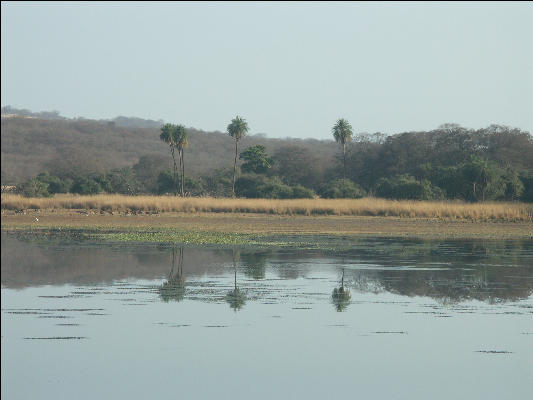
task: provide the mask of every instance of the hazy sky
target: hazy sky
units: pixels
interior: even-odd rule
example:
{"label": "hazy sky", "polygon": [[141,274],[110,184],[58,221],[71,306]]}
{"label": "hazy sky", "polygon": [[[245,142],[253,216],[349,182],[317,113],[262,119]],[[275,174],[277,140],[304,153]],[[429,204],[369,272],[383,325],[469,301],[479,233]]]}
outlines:
{"label": "hazy sky", "polygon": [[331,138],[331,127],[340,116],[348,119],[356,131],[395,133],[412,130],[432,129],[445,122],[454,122],[470,128],[482,128],[494,123],[520,127],[533,133],[533,3],[202,3],[35,3],[1,2],[1,104],[34,111],[57,110],[66,117],[109,118],[121,115],[163,120],[206,130],[224,130],[236,113],[248,120],[252,133],[264,133],[269,137]]}

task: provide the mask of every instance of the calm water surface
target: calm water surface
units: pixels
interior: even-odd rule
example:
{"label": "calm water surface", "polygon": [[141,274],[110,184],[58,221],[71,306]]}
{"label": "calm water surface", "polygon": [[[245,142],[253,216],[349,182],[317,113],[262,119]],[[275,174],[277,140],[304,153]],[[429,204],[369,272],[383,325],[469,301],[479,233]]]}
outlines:
{"label": "calm water surface", "polygon": [[533,241],[438,241],[366,239],[343,243],[343,250],[323,250],[196,247],[167,244],[101,244],[60,240],[24,240],[2,232],[1,392],[4,399],[185,398],[324,399],[339,395],[349,398],[396,399],[530,399],[533,379]]}

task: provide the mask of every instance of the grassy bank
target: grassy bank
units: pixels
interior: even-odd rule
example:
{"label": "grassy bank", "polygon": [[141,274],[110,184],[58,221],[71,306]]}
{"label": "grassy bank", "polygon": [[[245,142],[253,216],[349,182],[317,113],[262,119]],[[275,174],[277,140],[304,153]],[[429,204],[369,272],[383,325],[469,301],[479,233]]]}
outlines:
{"label": "grassy bank", "polygon": [[99,195],[92,196],[58,195],[48,198],[26,198],[19,195],[2,194],[1,201],[2,211],[12,211],[21,213],[25,210],[91,210],[101,214],[109,213],[138,214],[153,214],[174,212],[191,214],[202,213],[232,213],[317,216],[323,215],[344,216],[370,216],[412,218],[432,218],[448,220],[526,222],[533,222],[533,204],[500,202],[470,203],[451,201],[434,202],[424,201],[398,201],[372,198],[354,199],[300,199],[288,200],[254,199],[202,198],[183,198],[168,196],[145,196]]}
{"label": "grassy bank", "polygon": [[27,231],[63,229],[84,230],[109,234],[120,234],[116,238],[122,240],[149,241],[181,241],[196,233],[203,235],[200,241],[217,243],[221,241],[233,240],[242,235],[280,235],[288,237],[320,235],[341,236],[347,237],[356,236],[405,237],[428,238],[466,238],[529,239],[533,238],[533,221],[506,222],[457,220],[428,218],[371,217],[367,216],[325,216],[277,215],[234,213],[174,213],[170,212],[155,214],[100,214],[95,211],[63,210],[28,210],[23,213],[3,210],[1,220],[2,229]]}

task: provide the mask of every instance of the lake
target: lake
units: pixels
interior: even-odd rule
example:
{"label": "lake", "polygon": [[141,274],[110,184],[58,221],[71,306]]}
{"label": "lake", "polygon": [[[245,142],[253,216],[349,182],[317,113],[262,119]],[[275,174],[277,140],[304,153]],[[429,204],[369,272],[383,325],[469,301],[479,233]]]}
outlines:
{"label": "lake", "polygon": [[333,397],[387,399],[522,399],[530,397],[533,378],[533,240],[512,241],[494,240],[417,240],[376,238],[342,239],[321,248],[186,246],[178,244],[131,243],[102,243],[62,238],[28,237],[2,232],[1,295],[1,392],[4,399],[83,399],[106,398],[133,399],[149,398],[224,399],[325,399]]}

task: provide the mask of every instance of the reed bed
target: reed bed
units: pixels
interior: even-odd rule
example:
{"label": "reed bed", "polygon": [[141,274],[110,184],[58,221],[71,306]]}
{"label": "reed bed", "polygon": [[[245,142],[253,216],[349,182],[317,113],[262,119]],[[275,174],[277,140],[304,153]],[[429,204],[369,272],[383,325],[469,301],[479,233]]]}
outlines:
{"label": "reed bed", "polygon": [[195,198],[184,198],[169,196],[132,196],[103,194],[90,196],[70,195],[58,195],[48,198],[28,198],[13,194],[1,194],[1,210],[14,210],[19,212],[30,209],[49,210],[71,209],[76,210],[93,210],[103,213],[160,213],[169,212],[192,213],[254,213],[284,215],[304,215],[311,216],[322,215],[353,216],[383,216],[407,218],[430,218],[481,221],[533,221],[533,204],[504,202],[468,203],[456,201],[442,201],[438,202],[422,201],[399,201],[373,198],[351,199],[293,199],[289,200],[212,198],[207,197]]}

